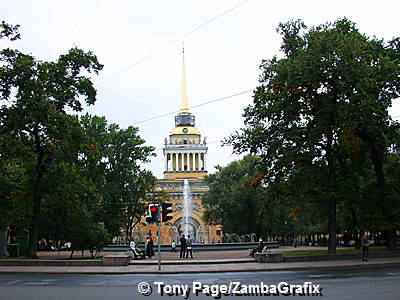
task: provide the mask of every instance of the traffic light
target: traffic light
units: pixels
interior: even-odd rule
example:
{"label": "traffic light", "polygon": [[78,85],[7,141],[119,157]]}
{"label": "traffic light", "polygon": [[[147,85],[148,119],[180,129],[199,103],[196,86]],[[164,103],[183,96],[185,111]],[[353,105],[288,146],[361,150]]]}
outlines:
{"label": "traffic light", "polygon": [[172,219],[173,218],[172,216],[168,216],[168,214],[172,213],[174,211],[171,209],[167,209],[172,206],[172,203],[162,203],[162,221],[165,222],[166,222]]}
{"label": "traffic light", "polygon": [[146,218],[146,223],[149,224],[153,224],[154,223],[153,219],[151,215],[147,215]]}
{"label": "traffic light", "polygon": [[159,213],[158,204],[149,204],[149,208],[148,206],[149,212],[149,214],[150,215],[146,216],[146,221],[147,223],[151,223],[158,222],[159,220]]}

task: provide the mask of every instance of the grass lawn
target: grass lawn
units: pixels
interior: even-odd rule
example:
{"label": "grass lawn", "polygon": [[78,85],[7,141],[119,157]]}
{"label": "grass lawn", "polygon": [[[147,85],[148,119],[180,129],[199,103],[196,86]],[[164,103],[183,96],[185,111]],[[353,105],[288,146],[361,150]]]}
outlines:
{"label": "grass lawn", "polygon": [[[288,255],[292,256],[299,255],[311,255],[324,254],[328,254],[328,250],[288,250],[287,251],[283,251],[279,252],[284,255]],[[337,254],[347,254],[360,253],[362,249],[350,248],[337,248],[336,251]],[[369,251],[372,252],[380,252],[387,251],[387,247],[371,246],[373,247],[369,247]]]}

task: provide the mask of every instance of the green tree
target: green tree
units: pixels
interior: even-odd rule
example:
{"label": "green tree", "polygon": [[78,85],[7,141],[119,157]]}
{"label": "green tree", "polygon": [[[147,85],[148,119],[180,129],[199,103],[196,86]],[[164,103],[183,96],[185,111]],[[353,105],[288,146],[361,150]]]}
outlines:
{"label": "green tree", "polygon": [[18,162],[18,160],[6,160],[3,155],[0,155],[0,211],[0,229],[4,229],[11,228],[16,230],[14,231],[19,231],[28,225],[28,217],[30,209],[30,206],[26,199],[28,193],[26,189],[27,181],[27,175],[25,170]]}
{"label": "green tree", "polygon": [[337,203],[339,198],[338,175],[339,156],[343,154],[344,141],[360,138],[366,142],[370,151],[382,200],[386,209],[390,210],[390,205],[385,199],[382,165],[386,146],[385,137],[389,137],[392,131],[393,124],[387,110],[393,99],[399,97],[399,38],[386,43],[382,40],[372,39],[360,33],[353,23],[344,18],[335,22],[313,27],[306,31],[306,27],[302,21],[294,21],[279,25],[278,31],[282,36],[283,42],[281,48],[284,56],[265,60],[261,64],[262,74],[259,85],[254,92],[254,103],[246,108],[244,114],[246,127],[229,138],[227,142],[233,145],[236,152],[249,151],[261,155],[267,180],[272,182],[291,173],[300,165],[306,165],[319,170],[327,180],[325,188],[328,198],[328,213],[329,253],[336,253]]}
{"label": "green tree", "polygon": [[224,167],[217,166],[217,172],[213,174],[208,175],[205,179],[210,189],[203,196],[203,203],[205,211],[204,216],[206,222],[213,224],[221,224],[225,232],[240,234],[255,233],[258,235],[262,234],[261,220],[262,216],[261,213],[263,189],[258,183],[258,174],[254,172],[257,161],[257,157],[248,155],[241,160],[235,161]]}
{"label": "green tree", "polygon": [[134,178],[127,187],[130,195],[127,199],[126,207],[124,211],[125,223],[125,229],[126,235],[129,239],[132,235],[133,228],[138,224],[139,224],[142,217],[146,213],[147,207],[147,203],[150,199],[148,193],[154,190],[156,178],[150,171],[143,170]]}
{"label": "green tree", "polygon": [[[2,104],[0,111],[0,128],[1,142],[12,143],[15,147],[7,147],[3,144],[0,149],[2,158],[20,158],[19,163],[25,168],[28,175],[28,182],[27,187],[29,199],[32,207],[29,228],[29,246],[27,257],[36,257],[37,243],[40,223],[41,209],[41,204],[48,190],[47,183],[45,179],[48,172],[52,168],[56,155],[65,155],[66,160],[77,157],[70,151],[74,145],[78,146],[74,152],[78,152],[81,137],[83,133],[77,118],[67,114],[67,111],[82,111],[82,101],[89,105],[94,104],[96,97],[96,92],[89,77],[82,75],[84,73],[98,73],[103,67],[93,53],[74,48],[54,61],[41,61],[30,55],[26,54],[14,49],[6,48],[0,50],[0,100]],[[19,39],[18,28],[8,25],[2,22],[0,38]]]}
{"label": "green tree", "polygon": [[147,193],[153,189],[155,182],[155,177],[148,171],[142,168],[143,164],[149,161],[149,157],[154,155],[154,147],[144,145],[145,141],[138,135],[138,128],[130,126],[126,129],[122,129],[116,124],[108,124],[104,117],[91,116],[87,114],[81,117],[81,123],[87,136],[92,139],[92,143],[89,147],[93,149],[86,154],[80,157],[82,166],[87,177],[91,179],[93,183],[99,191],[99,200],[98,221],[102,222],[107,230],[114,235],[119,235],[121,229],[125,227],[127,235],[131,233],[133,227],[139,222],[140,218],[145,212],[145,205]]}
{"label": "green tree", "polygon": [[[76,163],[72,163],[63,159],[63,157],[59,157],[53,164],[52,168],[49,170],[45,180],[48,182],[48,191],[42,202],[41,212],[40,233],[39,237],[51,241],[55,244],[61,245],[67,242],[72,242],[71,238],[76,227],[81,227],[80,232],[88,234],[90,228],[98,223],[95,217],[95,213],[98,209],[98,191],[91,182],[90,178],[86,178],[81,170]],[[86,216],[80,219],[77,217],[78,213],[82,213]]]}

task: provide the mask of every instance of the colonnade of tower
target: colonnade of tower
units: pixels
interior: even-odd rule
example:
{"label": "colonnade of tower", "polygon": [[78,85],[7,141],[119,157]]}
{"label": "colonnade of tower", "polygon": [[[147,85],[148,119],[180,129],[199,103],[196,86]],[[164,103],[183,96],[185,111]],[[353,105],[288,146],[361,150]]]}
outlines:
{"label": "colonnade of tower", "polygon": [[165,164],[165,168],[166,172],[173,171],[173,172],[180,171],[202,171],[206,170],[206,158],[205,153],[187,152],[171,152],[166,154]]}

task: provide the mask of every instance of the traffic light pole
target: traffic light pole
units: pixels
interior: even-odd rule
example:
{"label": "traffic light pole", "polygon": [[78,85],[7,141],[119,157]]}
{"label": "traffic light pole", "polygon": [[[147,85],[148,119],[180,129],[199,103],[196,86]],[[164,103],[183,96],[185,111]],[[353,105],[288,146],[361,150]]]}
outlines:
{"label": "traffic light pole", "polygon": [[[146,222],[149,224],[154,224],[155,221],[157,224],[157,229],[158,251],[158,269],[160,272],[161,268],[161,222],[167,222],[174,217],[168,215],[174,211],[170,209],[167,209],[172,206],[172,203],[168,203],[162,202],[161,203],[159,199],[158,204],[149,204],[149,214],[146,218]],[[161,208],[162,206],[162,212],[160,208]],[[162,213],[162,218],[161,216]]]}
{"label": "traffic light pole", "polygon": [[158,214],[159,218],[157,223],[158,229],[158,239],[157,237],[158,243],[158,269],[160,272],[161,268],[161,248],[160,244],[161,234],[161,228],[160,223],[161,225],[160,214],[160,204],[158,207]]}

